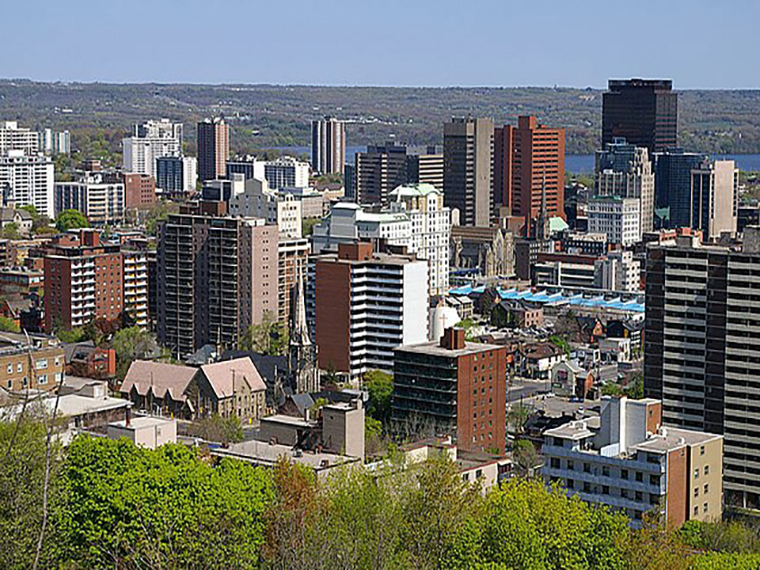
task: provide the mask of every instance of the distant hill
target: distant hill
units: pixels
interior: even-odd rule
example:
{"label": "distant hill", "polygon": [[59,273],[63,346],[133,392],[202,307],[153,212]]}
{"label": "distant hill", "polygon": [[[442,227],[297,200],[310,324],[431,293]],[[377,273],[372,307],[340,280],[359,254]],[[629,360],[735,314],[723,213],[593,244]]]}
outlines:
{"label": "distant hill", "polygon": [[[574,154],[592,153],[598,147],[601,118],[601,90],[558,88],[431,88],[341,87],[254,85],[201,85],[41,83],[24,80],[1,80],[0,85],[0,120],[18,120],[31,127],[67,128],[72,131],[74,147],[90,150],[99,145],[118,153],[119,141],[134,123],[151,118],[167,117],[186,123],[186,141],[193,147],[195,121],[210,115],[224,114],[232,125],[232,146],[234,151],[242,152],[272,147],[309,145],[309,120],[329,113],[350,121],[347,134],[350,146],[381,142],[392,134],[398,141],[416,144],[440,143],[442,136],[442,124],[452,116],[468,114],[493,117],[497,123],[515,122],[518,114],[535,114],[542,123],[567,128],[567,152]],[[679,121],[680,144],[690,150],[718,153],[760,153],[760,91],[682,91],[680,98]]]}

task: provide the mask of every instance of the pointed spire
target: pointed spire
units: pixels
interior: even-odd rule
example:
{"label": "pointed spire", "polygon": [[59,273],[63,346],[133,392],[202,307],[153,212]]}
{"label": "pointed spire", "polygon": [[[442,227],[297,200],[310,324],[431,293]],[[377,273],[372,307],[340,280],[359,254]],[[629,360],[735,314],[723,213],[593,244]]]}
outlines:
{"label": "pointed spire", "polygon": [[546,173],[544,168],[542,172],[541,203],[539,214],[536,221],[536,230],[535,235],[538,240],[544,240],[549,239],[550,233],[550,222],[547,211],[546,192]]}
{"label": "pointed spire", "polygon": [[291,306],[291,329],[290,340],[291,344],[303,346],[309,346],[311,343],[308,332],[308,326],[306,317],[305,298],[305,293],[303,275],[303,269],[299,268]]}

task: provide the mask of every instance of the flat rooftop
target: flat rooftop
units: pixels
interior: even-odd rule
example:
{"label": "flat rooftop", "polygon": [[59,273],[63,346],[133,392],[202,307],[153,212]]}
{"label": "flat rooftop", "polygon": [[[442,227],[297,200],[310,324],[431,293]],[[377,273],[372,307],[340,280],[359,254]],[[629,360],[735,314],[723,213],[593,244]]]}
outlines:
{"label": "flat rooftop", "polygon": [[273,444],[256,440],[252,440],[233,444],[226,448],[211,449],[212,454],[224,457],[228,457],[263,465],[273,465],[282,457],[298,464],[307,466],[316,470],[326,469],[335,466],[359,461],[359,458],[324,452],[319,453],[306,451],[298,452],[289,445]]}
{"label": "flat rooftop", "polygon": [[589,428],[587,423],[582,420],[575,420],[553,429],[546,430],[544,433],[545,436],[556,437],[574,440],[584,439],[596,435]]}
{"label": "flat rooftop", "polygon": [[462,355],[476,354],[493,350],[503,350],[503,346],[492,344],[465,342],[464,348],[454,350],[443,347],[441,347],[439,342],[427,342],[425,343],[398,346],[396,350],[421,354],[442,356],[449,357],[464,356]]}
{"label": "flat rooftop", "polygon": [[164,418],[148,416],[137,416],[131,418],[129,427],[127,426],[125,420],[121,420],[109,423],[109,425],[125,429],[138,429],[163,425],[173,423],[174,420]]}
{"label": "flat rooftop", "polygon": [[262,424],[267,423],[284,424],[290,426],[308,428],[313,427],[314,424],[305,420],[304,418],[282,414],[276,414],[274,415],[265,417],[260,420]]}

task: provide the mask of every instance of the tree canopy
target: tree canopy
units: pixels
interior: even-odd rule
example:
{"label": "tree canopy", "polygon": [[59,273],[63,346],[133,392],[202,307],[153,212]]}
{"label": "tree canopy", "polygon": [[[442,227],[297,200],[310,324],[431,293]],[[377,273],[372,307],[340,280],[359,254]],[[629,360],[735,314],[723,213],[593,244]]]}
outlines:
{"label": "tree canopy", "polygon": [[56,219],[56,227],[61,233],[71,229],[82,228],[89,228],[89,223],[85,215],[78,210],[68,209],[61,212]]}

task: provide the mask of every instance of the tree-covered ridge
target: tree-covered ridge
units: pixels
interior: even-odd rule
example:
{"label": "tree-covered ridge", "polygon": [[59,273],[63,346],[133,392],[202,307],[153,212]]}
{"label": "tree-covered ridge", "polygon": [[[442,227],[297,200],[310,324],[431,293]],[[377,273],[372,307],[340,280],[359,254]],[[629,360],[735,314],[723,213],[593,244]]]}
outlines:
{"label": "tree-covered ridge", "polygon": [[[231,124],[231,144],[233,151],[241,152],[270,147],[310,145],[309,120],[324,114],[333,114],[349,121],[348,139],[350,146],[381,142],[393,133],[399,141],[415,144],[441,143],[442,123],[454,115],[479,115],[493,117],[497,123],[513,123],[518,114],[533,114],[546,124],[567,129],[567,152],[571,154],[591,154],[598,148],[601,128],[601,89],[520,87],[516,88],[418,88],[240,85],[197,85],[44,83],[0,80],[0,116],[5,120],[18,120],[28,126],[71,130],[74,146],[89,156],[105,158],[119,154],[121,139],[131,131],[133,123],[156,117],[166,117],[185,122],[187,147],[193,150],[195,121],[210,115],[224,114]],[[679,104],[679,143],[690,150],[717,153],[760,153],[760,91],[690,90],[681,92]]]}

